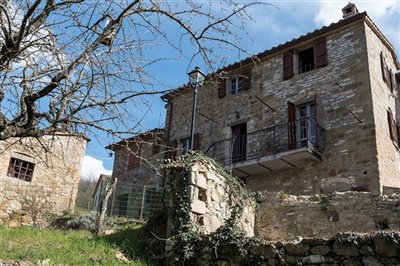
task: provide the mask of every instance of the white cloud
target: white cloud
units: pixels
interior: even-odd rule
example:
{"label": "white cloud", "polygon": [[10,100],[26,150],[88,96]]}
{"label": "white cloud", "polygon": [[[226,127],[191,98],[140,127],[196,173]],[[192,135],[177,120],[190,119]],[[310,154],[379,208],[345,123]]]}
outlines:
{"label": "white cloud", "polygon": [[[362,1],[355,1],[355,3],[359,12],[367,11],[368,15],[377,22],[382,19],[393,14],[399,8],[399,4],[398,0],[383,0],[377,1],[366,0]],[[342,18],[342,13],[341,8],[345,6],[349,2],[346,0],[337,0],[335,1],[320,1],[320,7],[319,11],[314,18],[315,23],[319,25],[327,25],[333,22],[337,22],[338,20]]]}
{"label": "white cloud", "polygon": [[[400,1],[396,0],[361,0],[357,1],[352,1],[356,6],[360,13],[366,11],[368,15],[375,23],[392,44],[399,53],[400,51],[400,47],[399,43],[400,39]],[[342,13],[341,8],[345,6],[348,2],[348,0],[334,0],[332,1],[319,1],[319,10],[314,17],[314,22],[319,26],[328,25],[333,22],[336,22],[342,18]]]}
{"label": "white cloud", "polygon": [[82,169],[81,176],[84,177],[97,180],[100,174],[111,174],[113,170],[106,169],[103,164],[103,161],[88,155],[86,155],[83,160],[83,164]]}

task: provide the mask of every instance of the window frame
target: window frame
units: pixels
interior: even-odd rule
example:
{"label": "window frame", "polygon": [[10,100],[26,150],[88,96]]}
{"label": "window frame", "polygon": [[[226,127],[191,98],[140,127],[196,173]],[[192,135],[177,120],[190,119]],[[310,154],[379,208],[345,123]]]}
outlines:
{"label": "window frame", "polygon": [[[35,163],[15,157],[12,156],[10,159],[8,168],[7,172],[7,176],[13,178],[28,182],[32,182],[33,177],[35,169]],[[24,170],[24,172],[21,171]]]}
{"label": "window frame", "polygon": [[[240,93],[243,89],[243,77],[239,76],[238,76],[230,79],[228,85],[229,83],[229,91],[231,95],[234,95]],[[234,88],[233,86],[234,84]]]}

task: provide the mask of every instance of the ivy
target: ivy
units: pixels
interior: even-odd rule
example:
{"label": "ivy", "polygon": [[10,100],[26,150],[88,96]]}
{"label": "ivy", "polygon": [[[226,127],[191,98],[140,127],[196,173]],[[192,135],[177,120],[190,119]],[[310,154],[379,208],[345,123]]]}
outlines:
{"label": "ivy", "polygon": [[[250,202],[255,204],[254,195],[248,192],[240,181],[225,171],[225,169],[215,161],[201,153],[195,152],[190,152],[189,154],[179,157],[175,160],[167,159],[163,166],[168,172],[169,179],[168,182],[170,199],[174,204],[169,211],[173,227],[173,258],[175,264],[188,265],[196,265],[199,257],[204,257],[210,259],[216,259],[222,256],[245,256],[249,246],[255,245],[257,241],[255,239],[247,237],[245,232],[240,228],[239,223],[245,208]],[[209,166],[219,175],[225,179],[227,185],[230,217],[226,220],[224,225],[219,228],[213,233],[206,235],[202,233],[199,226],[191,221],[191,202],[189,188],[190,177],[192,166],[196,163],[201,163]]]}

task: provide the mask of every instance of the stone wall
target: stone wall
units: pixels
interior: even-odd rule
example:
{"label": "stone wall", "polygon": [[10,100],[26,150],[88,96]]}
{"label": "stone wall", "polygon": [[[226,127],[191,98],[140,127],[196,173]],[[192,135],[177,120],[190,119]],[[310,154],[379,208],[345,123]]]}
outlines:
{"label": "stone wall", "polygon": [[[326,130],[326,146],[322,161],[312,162],[285,170],[271,171],[247,177],[247,187],[253,191],[263,190],[276,191],[284,191],[291,194],[310,194],[352,190],[381,191],[379,177],[376,140],[378,133],[375,129],[368,64],[366,37],[366,23],[361,19],[342,27],[291,47],[280,50],[263,58],[256,64],[243,65],[230,71],[226,76],[233,76],[244,69],[251,68],[251,88],[233,95],[228,93],[224,98],[218,98],[217,84],[209,81],[199,90],[197,104],[197,115],[195,133],[200,133],[200,149],[205,151],[215,142],[233,137],[231,126],[247,122],[247,133],[252,132],[288,121],[288,101],[298,104],[309,101],[316,96],[317,106],[317,120]],[[317,38],[326,37],[328,65],[302,74],[297,74],[287,80],[282,80],[282,54],[291,49],[297,50],[310,46]],[[192,94],[190,90],[181,90],[171,97],[168,104],[166,125],[170,125],[168,131],[170,137],[169,141],[179,140],[189,136],[191,116],[188,107],[192,106]],[[256,96],[272,107],[273,111],[260,101]],[[380,123],[386,123],[387,119],[383,117]],[[385,124],[382,130],[388,129]]]}
{"label": "stone wall", "polygon": [[[46,209],[59,213],[69,210],[73,212],[79,183],[82,163],[86,147],[87,139],[82,136],[60,133],[50,136],[45,136],[39,139],[30,138],[16,139],[11,139],[0,142],[0,219],[4,221],[14,220],[13,224],[17,224],[29,221],[29,218],[22,218],[29,210],[33,200],[37,199],[40,204],[46,202]],[[8,176],[8,170],[11,158],[15,158],[34,163],[34,169],[31,182]]]}
{"label": "stone wall", "polygon": [[400,230],[400,194],[396,194],[380,196],[372,193],[362,192],[354,192],[336,193],[328,195],[300,196],[295,196],[282,193],[267,192],[263,194],[263,199],[259,203],[256,222],[256,236],[266,240],[292,240],[304,237],[321,237],[326,238],[342,232],[352,232],[365,233],[378,230],[387,229],[398,231]]}
{"label": "stone wall", "polygon": [[372,265],[376,266],[391,265],[399,265],[400,261],[400,248],[399,244],[400,238],[400,233],[386,232],[382,231],[369,235],[364,235],[345,233],[347,234],[338,234],[329,239],[323,238],[307,238],[294,242],[280,242],[260,243],[247,247],[242,247],[242,254],[238,253],[232,254],[228,243],[225,244],[224,252],[220,251],[217,255],[217,258],[209,259],[215,255],[210,253],[210,250],[206,250],[202,253],[197,255],[197,262],[190,265],[224,265],[228,266],[241,265],[318,265]]}
{"label": "stone wall", "polygon": [[[141,147],[140,162],[138,167],[129,168],[128,165],[129,156],[133,153],[135,153],[134,143],[125,147],[123,145],[112,148],[115,153],[112,177],[118,177],[119,187],[138,185],[146,185],[159,188],[158,187],[162,185],[161,182],[162,173],[158,167],[160,162],[159,161],[164,158],[164,154],[162,152],[163,148],[160,137],[155,136],[141,141]],[[155,154],[153,147],[159,142],[159,149]]]}
{"label": "stone wall", "polygon": [[172,236],[178,231],[183,231],[190,227],[200,234],[210,234],[214,232],[219,228],[228,224],[228,222],[234,223],[246,236],[253,236],[255,219],[254,213],[255,207],[255,201],[248,193],[245,187],[241,186],[239,182],[225,172],[221,167],[202,155],[194,153],[177,158],[166,166],[167,173],[169,200],[170,209],[168,214],[169,218],[168,232],[167,235]]}
{"label": "stone wall", "polygon": [[[223,225],[224,225],[231,215],[231,208],[240,201],[237,199],[233,198],[231,189],[225,177],[220,174],[213,165],[201,163],[197,163],[193,164],[190,170],[190,187],[191,211],[191,216],[192,222],[198,224],[203,233],[208,234],[213,232]],[[255,203],[249,200],[245,206],[242,216],[237,224],[245,231],[248,236],[254,236],[254,211]]]}
{"label": "stone wall", "polygon": [[387,83],[383,81],[380,54],[382,52],[388,67],[394,74],[397,70],[398,64],[392,56],[387,44],[385,45],[386,40],[382,39],[381,34],[372,30],[374,29],[366,25],[366,34],[368,58],[368,65],[370,73],[369,78],[372,94],[373,105],[375,125],[375,135],[378,153],[377,156],[379,168],[380,185],[381,191],[385,187],[400,187],[400,153],[399,144],[391,139],[390,134],[387,115],[388,110],[392,111],[395,121],[399,124],[400,118],[400,108],[399,95],[400,85],[392,93]]}

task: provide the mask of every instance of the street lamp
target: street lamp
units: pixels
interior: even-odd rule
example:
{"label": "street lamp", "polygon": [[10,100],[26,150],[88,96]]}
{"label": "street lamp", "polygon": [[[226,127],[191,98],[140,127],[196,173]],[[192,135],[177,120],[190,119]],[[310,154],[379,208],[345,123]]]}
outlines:
{"label": "street lamp", "polygon": [[199,86],[202,86],[206,76],[205,75],[200,69],[199,67],[195,67],[195,69],[188,73],[189,79],[189,84],[193,86],[194,86],[193,102],[192,111],[191,131],[190,134],[190,145],[189,150],[193,150],[194,135],[195,119],[195,115],[197,99],[197,90]]}

